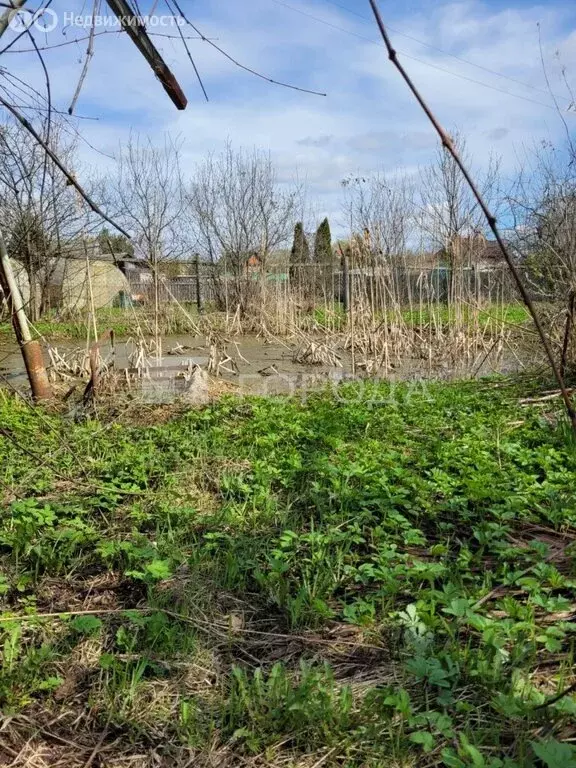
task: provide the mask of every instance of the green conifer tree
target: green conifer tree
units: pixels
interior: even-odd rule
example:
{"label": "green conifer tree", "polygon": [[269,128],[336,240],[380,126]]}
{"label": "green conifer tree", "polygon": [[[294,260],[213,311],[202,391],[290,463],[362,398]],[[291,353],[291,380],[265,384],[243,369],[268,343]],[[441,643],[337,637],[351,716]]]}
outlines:
{"label": "green conifer tree", "polygon": [[302,222],[297,222],[294,229],[294,234],[293,243],[290,256],[290,280],[294,282],[300,282],[302,271],[299,267],[299,265],[308,263],[310,258],[310,252],[307,238],[304,231]]}
{"label": "green conifer tree", "polygon": [[317,230],[314,243],[314,262],[318,264],[329,264],[332,262],[333,258],[330,227],[328,218],[324,218]]}

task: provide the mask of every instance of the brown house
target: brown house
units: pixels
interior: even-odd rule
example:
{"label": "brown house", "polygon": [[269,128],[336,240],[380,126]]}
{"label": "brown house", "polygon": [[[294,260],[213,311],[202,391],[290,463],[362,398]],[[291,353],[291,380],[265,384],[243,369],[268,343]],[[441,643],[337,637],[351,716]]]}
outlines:
{"label": "brown house", "polygon": [[447,247],[438,251],[435,255],[439,262],[458,264],[465,268],[474,268],[482,270],[494,269],[503,265],[505,261],[499,246],[495,240],[488,240],[480,233],[469,236],[456,235]]}

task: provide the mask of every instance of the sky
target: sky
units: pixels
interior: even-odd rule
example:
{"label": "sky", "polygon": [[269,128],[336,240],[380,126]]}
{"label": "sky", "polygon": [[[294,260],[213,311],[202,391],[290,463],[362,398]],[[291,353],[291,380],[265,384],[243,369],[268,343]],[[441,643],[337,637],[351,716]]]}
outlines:
{"label": "sky", "polygon": [[[433,156],[437,143],[434,132],[383,50],[367,0],[180,0],[182,10],[199,29],[235,59],[269,77],[327,95],[321,96],[281,87],[242,71],[201,39],[188,40],[189,50],[201,74],[209,99],[206,103],[181,40],[154,36],[154,40],[190,100],[186,111],[178,112],[126,35],[98,35],[93,58],[77,107],[83,164],[103,169],[133,130],[163,142],[166,133],[183,141],[184,172],[191,175],[195,164],[208,153],[220,151],[228,139],[236,146],[258,147],[270,152],[282,183],[305,181],[318,216],[341,217],[342,180],[348,176],[398,170],[413,174]],[[523,154],[540,141],[562,142],[566,132],[549,91],[553,93],[571,131],[576,128],[576,108],[561,75],[564,66],[568,83],[576,89],[576,4],[569,0],[548,0],[539,4],[523,0],[458,0],[451,2],[408,0],[402,3],[380,0],[380,8],[402,61],[444,125],[465,135],[475,165],[482,168],[491,152],[501,157],[503,175],[512,175]],[[55,105],[66,111],[79,77],[86,46],[85,41],[44,51]],[[90,15],[92,3],[79,0],[53,0],[51,7],[59,18],[53,31],[35,34],[39,46],[53,45],[83,37],[88,31],[69,19],[72,13]],[[1,65],[41,90],[45,79],[35,51],[4,54]],[[156,4],[155,16],[171,15],[162,1],[138,0],[143,14]],[[539,36],[550,85],[548,89],[541,59]],[[179,29],[173,24],[161,29],[177,37]],[[179,27],[184,35],[196,35],[190,27]],[[1,43],[9,41],[13,31],[8,32]],[[24,37],[19,47],[30,48]]]}

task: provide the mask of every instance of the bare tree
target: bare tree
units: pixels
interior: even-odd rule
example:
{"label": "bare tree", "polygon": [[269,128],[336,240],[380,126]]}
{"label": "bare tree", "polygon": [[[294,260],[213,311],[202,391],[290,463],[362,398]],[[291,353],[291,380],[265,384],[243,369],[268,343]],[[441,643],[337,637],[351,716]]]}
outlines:
{"label": "bare tree", "polygon": [[564,301],[576,291],[576,154],[573,144],[569,142],[559,150],[546,142],[527,155],[526,163],[518,175],[510,200],[518,247],[522,254],[527,277],[536,291],[549,298]]}
{"label": "bare tree", "polygon": [[117,171],[112,181],[115,208],[132,235],[135,253],[155,266],[160,262],[181,258],[186,252],[186,244],[183,240],[184,185],[181,168],[181,144],[168,138],[159,146],[154,144],[150,138],[133,135],[122,148],[118,158]]}
{"label": "bare tree", "polygon": [[[463,292],[464,269],[473,265],[478,255],[485,245],[488,226],[483,212],[475,196],[461,173],[455,160],[443,147],[439,147],[434,162],[422,170],[420,176],[420,223],[430,247],[442,253],[450,268],[450,279],[449,300],[456,302]],[[486,169],[476,173],[480,193],[489,206],[500,204],[499,179],[499,162],[493,157],[489,157]],[[456,134],[453,141],[465,164],[472,165],[465,140]]]}
{"label": "bare tree", "polygon": [[270,155],[259,150],[235,150],[229,142],[221,154],[208,156],[200,165],[195,175],[188,199],[191,220],[202,256],[215,265],[216,290],[220,303],[224,304],[227,299],[245,311],[251,282],[246,279],[249,263],[256,263],[263,268],[270,253],[288,240],[301,207],[301,191],[298,187],[287,188],[280,185]]}
{"label": "bare tree", "polygon": [[563,147],[558,149],[546,141],[528,154],[526,162],[519,174],[510,198],[517,248],[521,254],[524,277],[536,297],[549,299],[555,308],[551,316],[551,332],[558,329],[558,323],[563,325],[559,370],[564,375],[568,361],[573,358],[573,339],[576,326],[576,149],[569,136]]}
{"label": "bare tree", "polygon": [[[353,306],[355,295],[361,289],[374,312],[395,302],[400,302],[406,297],[409,274],[405,268],[410,241],[414,239],[416,220],[414,213],[414,191],[412,179],[402,174],[392,172],[387,174],[379,172],[369,176],[351,176],[343,180],[344,196],[343,211],[348,222],[351,238],[342,251],[343,279],[343,295],[346,305],[350,298]],[[349,281],[348,265],[354,270],[361,269],[361,276]]]}
{"label": "bare tree", "polygon": [[[8,121],[0,126],[0,226],[7,234],[7,245],[10,255],[23,265],[29,280],[30,296],[26,310],[32,320],[36,320],[50,305],[51,284],[68,244],[86,230],[87,218],[75,192],[51,162],[47,161],[45,150],[17,123]],[[54,116],[49,135],[50,146],[71,168],[75,163],[75,142],[68,137],[63,123]]]}
{"label": "bare tree", "polygon": [[379,173],[369,177],[349,177],[342,182],[345,192],[344,212],[353,236],[360,237],[361,247],[357,250],[364,255],[365,260],[370,266],[384,265],[403,257],[407,250],[409,242],[413,235],[415,224],[413,193],[413,185],[407,177]]}
{"label": "bare tree", "polygon": [[[421,222],[423,228],[428,234],[431,245],[449,250],[451,241],[457,236],[469,236],[486,231],[486,225],[480,207],[461,175],[452,156],[439,146],[432,164],[422,170],[420,176],[420,194]],[[484,195],[492,202],[498,202],[499,162],[491,156],[483,173],[478,173],[480,186]],[[470,163],[470,154],[467,149],[465,140],[457,134],[452,139],[465,161]]]}
{"label": "bare tree", "polygon": [[157,351],[160,355],[159,310],[160,294],[159,264],[179,259],[186,254],[188,247],[184,234],[184,215],[185,207],[184,186],[181,168],[181,144],[166,138],[163,145],[157,146],[148,138],[132,136],[119,154],[117,172],[113,180],[113,192],[118,215],[132,235],[135,254],[149,263],[153,272],[155,318],[155,337]]}

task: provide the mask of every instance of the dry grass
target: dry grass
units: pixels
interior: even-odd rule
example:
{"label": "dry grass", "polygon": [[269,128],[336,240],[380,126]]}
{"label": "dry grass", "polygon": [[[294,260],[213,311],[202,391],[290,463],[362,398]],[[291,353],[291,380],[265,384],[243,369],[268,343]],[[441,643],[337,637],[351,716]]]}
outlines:
{"label": "dry grass", "polygon": [[[165,669],[166,679],[140,680],[137,685],[111,686],[110,674],[102,670],[101,661],[117,630],[124,610],[134,610],[145,604],[131,581],[111,572],[90,578],[45,579],[37,586],[38,613],[52,616],[31,630],[35,636],[40,630],[50,643],[66,632],[57,612],[64,611],[78,615],[102,612],[103,628],[96,636],[81,638],[62,661],[54,663],[53,672],[62,679],[52,698],[40,705],[33,702],[16,716],[4,715],[0,721],[0,764],[17,768],[86,768],[90,766],[140,766],[144,768],[197,766],[231,768],[239,765],[310,768],[341,765],[342,756],[336,747],[307,754],[292,749],[289,738],[261,754],[250,757],[238,750],[233,740],[224,743],[216,730],[210,743],[194,748],[175,738],[175,730],[181,717],[182,699],[201,697],[205,707],[212,698],[216,706],[225,692],[223,687],[233,665],[240,664],[245,668],[269,668],[278,661],[297,671],[301,658],[331,663],[338,685],[350,687],[358,701],[373,686],[393,684],[399,678],[385,644],[361,628],[336,622],[317,632],[289,633],[279,618],[271,615],[269,610],[219,590],[209,602],[210,615],[199,607],[207,605],[206,596],[196,599],[207,586],[198,584],[198,576],[185,570],[159,586],[158,603],[176,611],[186,608],[188,615],[181,617],[200,638],[193,655],[150,658],[149,662]],[[116,662],[139,664],[141,654],[115,653]],[[173,618],[178,614],[166,609]]]}

